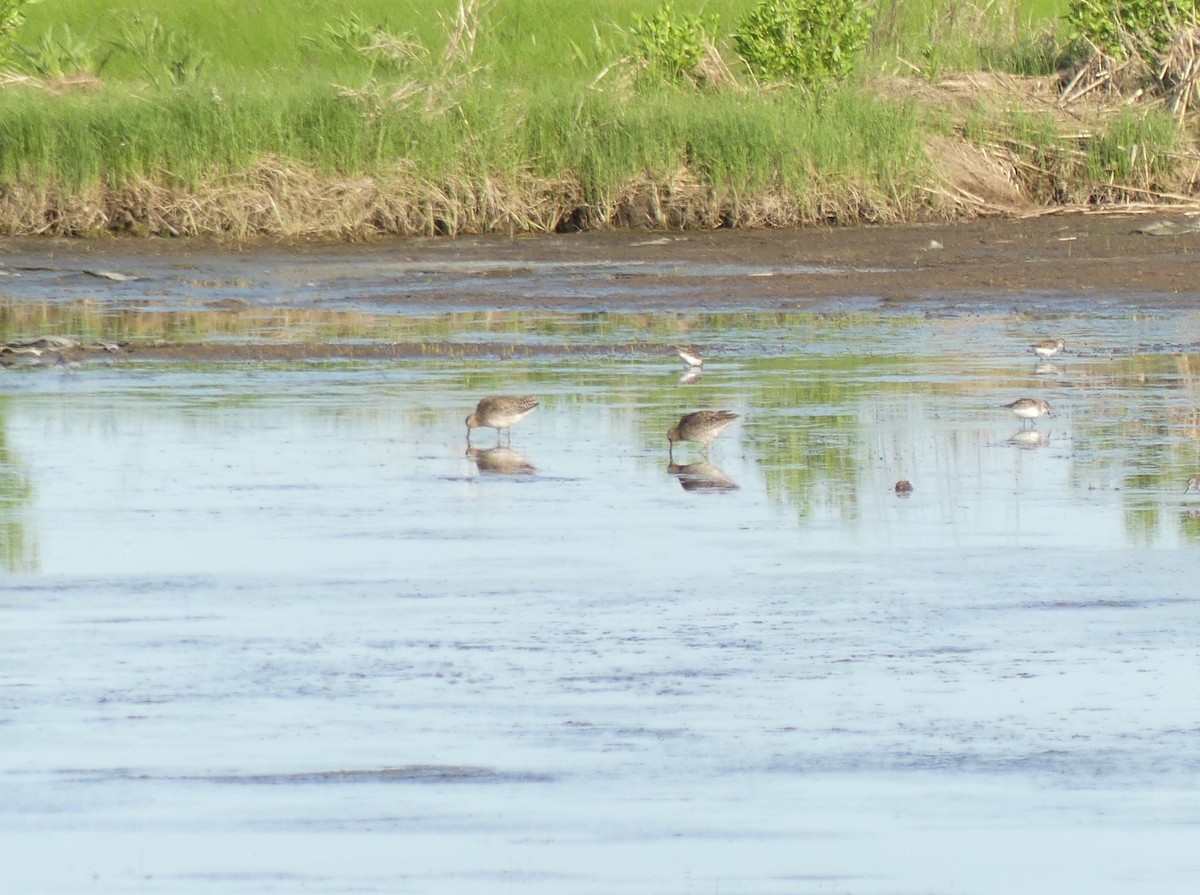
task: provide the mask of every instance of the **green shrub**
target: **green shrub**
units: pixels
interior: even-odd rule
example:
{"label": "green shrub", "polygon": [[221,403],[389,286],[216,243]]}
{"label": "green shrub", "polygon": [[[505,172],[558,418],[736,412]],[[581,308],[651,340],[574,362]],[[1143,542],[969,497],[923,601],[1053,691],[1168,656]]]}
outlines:
{"label": "green shrub", "polygon": [[1070,0],[1067,21],[1074,38],[1089,42],[1102,52],[1118,58],[1125,58],[1130,47],[1137,47],[1152,67],[1156,56],[1165,52],[1172,38],[1181,28],[1195,25],[1200,11],[1200,0]]}
{"label": "green shrub", "polygon": [[852,71],[856,56],[869,39],[872,13],[860,0],[763,0],[742,20],[733,36],[736,50],[756,77],[766,80],[785,80],[803,84],[842,79]]}
{"label": "green shrub", "polygon": [[635,52],[646,73],[670,81],[695,80],[697,71],[713,42],[711,35],[717,28],[716,18],[698,14],[690,16],[676,14],[672,4],[668,2],[663,4],[655,14],[649,17],[636,16],[631,31],[635,44]]}
{"label": "green shrub", "polygon": [[[0,0],[0,64],[4,64],[10,59],[13,40],[16,31],[24,24],[25,16],[22,7],[26,6],[30,0]],[[40,2],[40,0],[32,0],[32,2]]]}

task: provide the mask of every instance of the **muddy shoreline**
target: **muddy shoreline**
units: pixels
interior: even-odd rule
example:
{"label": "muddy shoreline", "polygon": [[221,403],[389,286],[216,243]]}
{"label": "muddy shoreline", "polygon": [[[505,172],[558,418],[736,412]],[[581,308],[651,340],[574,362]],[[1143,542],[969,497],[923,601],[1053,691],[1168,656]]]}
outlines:
{"label": "muddy shoreline", "polygon": [[[512,308],[575,311],[699,312],[731,309],[836,311],[859,307],[886,308],[939,299],[969,313],[972,302],[1003,301],[1020,310],[1026,295],[1085,303],[1090,295],[1152,297],[1159,303],[1190,305],[1200,298],[1197,262],[1200,234],[1191,215],[1154,213],[1049,215],[1024,219],[986,219],[959,223],[758,231],[671,232],[633,231],[511,238],[399,239],[357,244],[254,242],[223,244],[197,240],[65,240],[25,239],[0,241],[0,294],[9,306],[39,299],[25,287],[40,270],[66,275],[101,270],[127,271],[142,282],[131,284],[90,277],[79,301],[104,313],[155,313],[172,310],[171,276],[204,286],[199,309],[224,315],[261,314],[265,308],[233,288],[253,276],[278,290],[273,271],[302,261],[316,265],[312,280],[297,285],[296,300],[275,298],[270,310],[319,304],[335,314],[351,308],[360,315],[431,314]],[[416,340],[331,339],[292,333],[282,338],[210,340],[201,333],[184,340],[125,340],[121,354],[180,360],[416,357],[427,352],[427,342]],[[523,293],[503,288],[537,267],[564,271],[548,288]],[[491,356],[512,346],[473,343],[460,346],[465,355]],[[570,345],[544,345],[522,350],[543,355],[572,350]],[[336,291],[356,277],[352,299]]]}

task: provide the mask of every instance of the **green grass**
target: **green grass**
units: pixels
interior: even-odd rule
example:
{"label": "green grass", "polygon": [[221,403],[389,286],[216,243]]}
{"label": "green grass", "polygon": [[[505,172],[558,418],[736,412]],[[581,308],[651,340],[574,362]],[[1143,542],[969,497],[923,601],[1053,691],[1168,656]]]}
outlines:
{"label": "green grass", "polygon": [[[31,87],[0,90],[0,186],[19,187],[22,203],[109,202],[103,192],[151,184],[188,193],[229,185],[264,163],[310,172],[333,181],[369,177],[409,203],[475,203],[460,214],[442,208],[417,214],[431,233],[461,229],[453,220],[487,217],[488,190],[501,190],[510,206],[531,206],[507,217],[532,222],[537,202],[609,208],[638,201],[632,191],[689,193],[689,201],[706,205],[691,220],[751,222],[768,206],[789,205],[780,222],[840,218],[839,205],[904,213],[921,204],[920,186],[933,176],[923,151],[930,119],[909,102],[883,101],[860,81],[816,91],[755,89],[738,67],[727,37],[756,0],[674,0],[677,12],[716,15],[722,53],[742,83],[704,91],[687,87],[634,85],[631,67],[619,61],[632,50],[626,31],[637,16],[657,11],[661,0],[614,0],[596,5],[545,0],[507,0],[487,6],[471,55],[444,58],[457,3],[383,0],[228,0],[157,2],[146,0],[59,0],[30,6],[18,40],[30,53],[49,52],[45,35],[68,25],[73,43],[87,45],[98,86],[55,94]],[[980,7],[951,0],[883,1],[861,74],[941,75],[954,70],[987,68],[1024,74],[1052,72],[1058,53],[1055,25],[1068,0],[1010,0]],[[400,63],[349,49],[332,35],[376,27],[418,49]],[[1121,164],[1119,135],[1095,140],[1089,177]],[[539,215],[549,226],[559,212]]]}
{"label": "green grass", "polygon": [[[264,0],[251,4],[236,0],[154,2],[150,0],[59,0],[29,6],[20,41],[31,46],[51,27],[67,22],[74,32],[100,47],[120,43],[123,30],[154,20],[184,36],[210,59],[212,77],[268,80],[317,72],[350,76],[364,72],[368,66],[332,49],[324,38],[327,29],[355,16],[364,23],[411,35],[436,55],[445,45],[444,20],[452,19],[457,0]],[[531,78],[565,84],[584,84],[629,48],[624,36],[637,15],[648,16],[661,7],[661,0],[610,0],[598,3],[567,3],[560,0],[507,0],[492,7],[477,46],[477,60],[488,66],[497,84],[526,84]],[[931,41],[937,40],[946,56],[966,59],[993,52],[996,42],[1052,25],[1067,9],[1067,0],[1026,0],[979,4],[950,0],[881,0],[871,58],[877,65],[900,55],[916,62]],[[678,14],[704,13],[716,17],[719,31],[727,36],[757,0],[673,0]],[[133,79],[141,77],[139,61],[117,52],[105,72],[106,77]]]}

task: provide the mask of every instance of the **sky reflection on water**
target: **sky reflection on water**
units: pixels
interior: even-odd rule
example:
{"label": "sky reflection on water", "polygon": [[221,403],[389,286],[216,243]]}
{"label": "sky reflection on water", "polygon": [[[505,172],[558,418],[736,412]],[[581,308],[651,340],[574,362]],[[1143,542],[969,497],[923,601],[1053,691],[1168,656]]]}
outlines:
{"label": "sky reflection on water", "polygon": [[[0,869],[0,879],[28,891],[262,891],[381,891],[709,892],[1055,892],[1190,891],[1197,799],[1194,553],[1200,498],[1183,487],[1200,468],[1199,313],[1051,317],[736,314],[654,321],[653,340],[621,357],[602,350],[645,329],[646,316],[544,316],[540,340],[582,330],[596,355],[203,365],[128,361],[0,372],[0,614],[9,633],[0,747],[0,832],[25,858]],[[491,430],[477,430],[468,453],[463,419],[483,394],[536,394],[543,402],[497,454]],[[725,407],[742,416],[707,452],[680,445],[670,467],[665,433],[684,410]],[[1027,428],[1000,405],[1024,394],[1048,399],[1054,414]],[[1037,369],[1027,343],[1060,332],[1072,345],[1053,370]],[[699,380],[683,385],[673,342],[698,343],[710,358]],[[898,478],[914,483],[910,498],[895,496]]]}

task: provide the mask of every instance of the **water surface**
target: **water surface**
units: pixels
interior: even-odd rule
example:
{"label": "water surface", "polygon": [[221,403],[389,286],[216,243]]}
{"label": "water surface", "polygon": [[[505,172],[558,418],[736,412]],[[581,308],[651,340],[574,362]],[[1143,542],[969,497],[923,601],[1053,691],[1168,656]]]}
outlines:
{"label": "water surface", "polygon": [[[1193,892],[1200,870],[1193,846],[1200,821],[1195,567],[1200,497],[1183,489],[1200,467],[1200,313],[1152,296],[999,296],[966,309],[950,296],[899,309],[864,296],[795,308],[644,308],[639,279],[621,266],[604,274],[619,298],[599,307],[534,307],[545,270],[508,266],[499,277],[516,307],[453,309],[392,301],[377,313],[352,301],[360,339],[400,333],[430,346],[429,356],[383,361],[173,363],[89,352],[80,363],[12,366],[0,372],[0,833],[6,892],[215,892]],[[535,393],[543,403],[499,452],[491,430],[476,430],[469,452],[463,419],[481,395]],[[707,453],[681,445],[670,465],[665,433],[684,410],[727,407],[742,417]],[[155,326],[223,294],[148,281],[138,299]],[[240,295],[246,314],[305,305],[288,283],[316,281],[301,260],[262,295]],[[348,289],[421,289],[421,270],[338,269]],[[1025,395],[1049,400],[1053,415],[1026,426],[999,405]],[[701,377],[684,385],[672,343],[696,344],[710,356]],[[1070,353],[1038,366],[1028,344],[1062,334]],[[13,307],[45,307],[46,294],[14,290]],[[95,320],[126,312],[103,291]],[[460,348],[481,339],[498,348],[482,359]],[[234,340],[270,337],[252,326],[225,333]],[[222,282],[201,264],[192,281]],[[296,337],[276,316],[274,338]]]}

